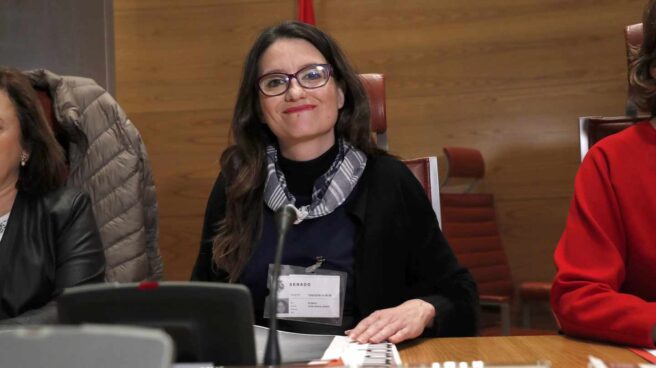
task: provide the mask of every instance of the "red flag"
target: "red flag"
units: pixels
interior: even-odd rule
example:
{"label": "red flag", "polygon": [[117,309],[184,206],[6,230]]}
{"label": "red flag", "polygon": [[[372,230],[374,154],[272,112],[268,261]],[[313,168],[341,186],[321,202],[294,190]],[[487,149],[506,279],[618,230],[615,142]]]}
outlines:
{"label": "red flag", "polygon": [[302,22],[312,25],[316,24],[313,6],[313,0],[298,0],[298,14],[297,19]]}

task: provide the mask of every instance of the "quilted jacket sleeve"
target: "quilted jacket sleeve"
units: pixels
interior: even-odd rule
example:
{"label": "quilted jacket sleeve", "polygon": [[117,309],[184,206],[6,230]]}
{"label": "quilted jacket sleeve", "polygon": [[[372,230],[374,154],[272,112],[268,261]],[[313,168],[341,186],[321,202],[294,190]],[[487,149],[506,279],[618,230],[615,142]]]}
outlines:
{"label": "quilted jacket sleeve", "polygon": [[143,187],[143,199],[144,223],[146,234],[146,250],[149,266],[149,279],[154,280],[163,280],[163,264],[160,253],[159,246],[159,232],[158,209],[158,204],[154,179],[149,162],[147,151],[139,133],[129,119],[124,123],[132,128],[135,139],[138,143],[138,151],[140,154],[140,160],[142,165]]}

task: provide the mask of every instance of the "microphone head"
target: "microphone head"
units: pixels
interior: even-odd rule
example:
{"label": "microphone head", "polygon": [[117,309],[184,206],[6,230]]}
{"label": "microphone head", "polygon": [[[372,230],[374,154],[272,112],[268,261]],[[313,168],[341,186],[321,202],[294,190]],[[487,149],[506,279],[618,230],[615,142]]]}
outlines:
{"label": "microphone head", "polygon": [[275,218],[276,226],[279,232],[286,232],[289,227],[297,220],[297,211],[294,205],[290,204],[286,204],[278,209],[275,213]]}

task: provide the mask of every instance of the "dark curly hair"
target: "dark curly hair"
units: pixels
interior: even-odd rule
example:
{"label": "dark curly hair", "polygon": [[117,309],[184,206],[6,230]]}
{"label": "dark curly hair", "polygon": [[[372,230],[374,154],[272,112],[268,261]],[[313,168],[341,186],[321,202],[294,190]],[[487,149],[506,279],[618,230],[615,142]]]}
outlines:
{"label": "dark curly hair", "polygon": [[641,110],[650,112],[651,115],[656,115],[656,14],[656,0],[650,0],[645,9],[643,15],[643,40],[640,48],[631,49],[631,66],[629,78],[631,85],[637,93],[634,100]]}

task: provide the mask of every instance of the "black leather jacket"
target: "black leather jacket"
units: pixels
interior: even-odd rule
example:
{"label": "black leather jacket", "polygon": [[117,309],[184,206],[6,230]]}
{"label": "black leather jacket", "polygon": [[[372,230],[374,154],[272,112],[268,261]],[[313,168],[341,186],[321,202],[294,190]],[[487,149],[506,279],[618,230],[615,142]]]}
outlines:
{"label": "black leather jacket", "polygon": [[0,320],[0,324],[48,323],[56,321],[56,312],[53,300],[64,288],[92,282],[102,282],[104,278],[105,260],[102,245],[88,195],[71,188],[62,188],[40,197],[33,197],[19,191],[14,202],[4,234],[0,243]]}

